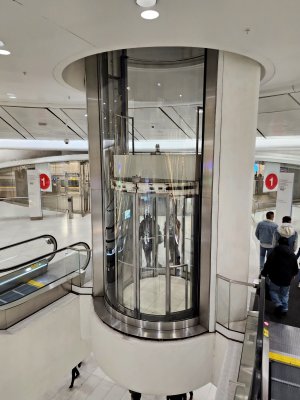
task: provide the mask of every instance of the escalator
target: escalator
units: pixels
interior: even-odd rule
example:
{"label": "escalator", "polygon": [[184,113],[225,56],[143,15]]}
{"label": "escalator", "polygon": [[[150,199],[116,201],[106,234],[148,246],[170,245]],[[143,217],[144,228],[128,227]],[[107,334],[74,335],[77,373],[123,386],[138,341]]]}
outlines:
{"label": "escalator", "polygon": [[[252,331],[247,332],[246,329],[238,381],[236,384],[235,400],[241,399],[248,400],[300,400],[300,327],[292,326],[285,324],[283,319],[280,323],[268,320],[265,311],[265,279],[263,278],[260,283],[260,294],[254,307],[256,310],[252,313],[250,317],[256,320],[251,324]],[[300,296],[300,291],[296,294]]]}
{"label": "escalator", "polygon": [[[81,286],[84,284],[85,271],[90,261],[90,247],[84,242],[78,242],[57,250],[57,240],[51,235],[43,235],[0,248],[0,329],[6,329],[23,319],[55,301],[67,294],[72,290],[72,285]],[[49,252],[49,245],[53,246],[52,251]],[[32,258],[35,252],[36,256]]]}

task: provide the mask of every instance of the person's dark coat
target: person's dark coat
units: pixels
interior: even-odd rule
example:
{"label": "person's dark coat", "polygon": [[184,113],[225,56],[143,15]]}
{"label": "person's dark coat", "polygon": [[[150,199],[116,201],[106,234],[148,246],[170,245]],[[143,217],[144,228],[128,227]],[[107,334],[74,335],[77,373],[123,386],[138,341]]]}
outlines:
{"label": "person's dark coat", "polygon": [[298,274],[298,269],[297,258],[293,252],[289,247],[288,244],[278,244],[270,254],[267,259],[262,272],[262,276],[268,276],[273,283],[278,286],[289,286],[294,276]]}

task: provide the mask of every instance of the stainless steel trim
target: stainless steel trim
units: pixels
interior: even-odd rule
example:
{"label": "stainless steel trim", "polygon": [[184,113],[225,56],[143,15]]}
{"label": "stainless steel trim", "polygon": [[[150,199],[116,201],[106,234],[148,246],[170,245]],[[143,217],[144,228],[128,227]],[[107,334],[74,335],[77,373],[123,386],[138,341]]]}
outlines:
{"label": "stainless steel trim", "polygon": [[95,311],[101,320],[111,328],[131,336],[140,337],[144,339],[161,340],[168,340],[183,339],[199,335],[208,331],[199,324],[199,318],[181,321],[171,322],[153,322],[136,320],[119,313],[108,305],[101,296],[94,299],[94,307]]}
{"label": "stainless steel trim", "polygon": [[216,277],[230,283],[237,284],[245,286],[253,287],[254,288],[256,287],[254,283],[251,284],[251,283],[241,281],[237,280],[230,279],[219,274],[217,274]]}
{"label": "stainless steel trim", "polygon": [[169,230],[170,222],[170,198],[166,196],[166,247],[166,298],[166,315],[170,314],[171,312],[171,280],[170,265],[169,258],[170,260],[169,247],[169,238],[170,234]]}
{"label": "stainless steel trim", "polygon": [[151,321],[138,319],[128,316],[120,312],[115,309],[104,299],[104,303],[106,308],[111,315],[115,318],[125,323],[126,324],[134,326],[140,328],[156,330],[164,330],[183,329],[197,325],[199,325],[199,317],[188,319],[177,321]]}
{"label": "stainless steel trim", "polygon": [[92,234],[93,260],[93,294],[96,296],[104,296],[104,247],[105,233],[103,229],[104,223],[104,211],[103,174],[102,166],[103,154],[103,147],[101,129],[103,129],[102,120],[100,113],[100,100],[101,92],[99,70],[101,66],[101,56],[95,55],[85,58],[86,78],[86,94],[87,98],[88,122],[89,151],[90,167],[91,196]]}
{"label": "stainless steel trim", "polygon": [[262,358],[262,394],[261,399],[264,400],[268,400],[269,398],[269,337],[265,335],[263,337]]}
{"label": "stainless steel trim", "polygon": [[200,258],[200,296],[199,303],[200,307],[199,312],[201,324],[208,329],[209,325],[210,301],[211,260],[211,240],[212,218],[213,183],[215,127],[217,90],[218,60],[218,51],[207,49],[205,52],[205,74],[204,81],[205,81],[203,105],[202,150],[201,164],[202,178],[200,222],[201,229]]}

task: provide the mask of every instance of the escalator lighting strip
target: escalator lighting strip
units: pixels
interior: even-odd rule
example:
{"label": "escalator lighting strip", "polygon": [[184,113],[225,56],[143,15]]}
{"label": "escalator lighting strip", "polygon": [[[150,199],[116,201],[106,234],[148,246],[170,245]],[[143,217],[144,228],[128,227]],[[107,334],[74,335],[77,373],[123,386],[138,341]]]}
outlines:
{"label": "escalator lighting strip", "polygon": [[42,283],[34,280],[31,280],[26,283],[32,286],[36,286],[34,287],[40,288],[45,286],[46,285]]}
{"label": "escalator lighting strip", "polygon": [[[34,270],[37,270],[46,266],[47,266],[47,263],[38,265],[38,264],[38,263],[31,265],[31,267],[29,271],[27,267],[26,269],[25,272],[21,274],[15,276],[15,277],[5,280],[1,282],[0,281],[0,286],[5,284],[9,282],[11,282],[21,277],[26,275]],[[37,268],[36,265],[37,265],[39,266]]]}
{"label": "escalator lighting strip", "polygon": [[285,364],[291,365],[293,366],[300,367],[300,359],[280,353],[270,352],[269,353],[269,358],[270,360],[279,362]]}

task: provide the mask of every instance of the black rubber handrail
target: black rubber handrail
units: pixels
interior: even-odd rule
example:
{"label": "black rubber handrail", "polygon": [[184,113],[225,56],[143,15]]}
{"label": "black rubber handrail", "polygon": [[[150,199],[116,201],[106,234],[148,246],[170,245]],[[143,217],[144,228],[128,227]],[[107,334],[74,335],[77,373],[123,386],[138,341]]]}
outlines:
{"label": "black rubber handrail", "polygon": [[73,244],[60,249],[43,255],[28,261],[22,263],[12,267],[4,268],[6,269],[1,269],[0,272],[7,272],[19,269],[20,268],[27,265],[32,264],[39,261],[40,260],[48,259],[49,256],[51,261],[54,258],[56,254],[61,252],[65,250],[72,249],[76,246],[82,246],[84,247],[86,252],[87,252],[87,257],[85,265],[81,269],[85,270],[89,263],[91,256],[91,250],[89,245],[85,242],[77,242]]}
{"label": "black rubber handrail", "polygon": [[[43,238],[48,239],[52,242],[53,246],[53,251],[54,253],[57,249],[57,241],[53,235],[48,234],[44,234],[36,237],[24,240],[20,242],[14,243],[10,245],[0,248],[0,251],[15,247],[20,245],[34,241]],[[55,255],[55,254],[46,259],[49,263],[53,258]],[[5,272],[5,268],[4,270],[0,269],[0,272]]]}
{"label": "black rubber handrail", "polygon": [[262,399],[262,367],[263,345],[264,326],[265,312],[265,290],[266,282],[263,276],[260,283],[260,289],[258,309],[258,321],[256,342],[255,357],[255,363],[253,372],[251,385],[250,392],[248,399],[254,400],[258,400]]}

